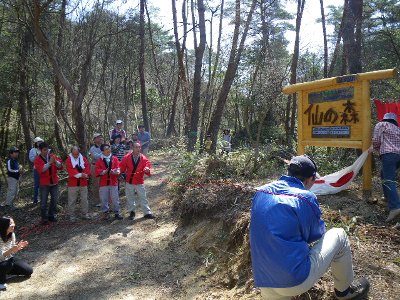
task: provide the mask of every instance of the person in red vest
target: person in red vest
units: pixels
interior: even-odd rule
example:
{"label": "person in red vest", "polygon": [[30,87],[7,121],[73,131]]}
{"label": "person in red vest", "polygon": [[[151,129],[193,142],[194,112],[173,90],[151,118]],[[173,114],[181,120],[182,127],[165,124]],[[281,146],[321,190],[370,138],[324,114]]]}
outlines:
{"label": "person in red vest", "polygon": [[[59,180],[58,173],[59,170],[63,169],[62,160],[54,154],[50,153],[49,145],[44,142],[39,145],[40,154],[35,158],[34,163],[35,168],[39,174],[40,189],[41,209],[41,220],[43,225],[47,225],[49,221],[53,222],[57,221],[56,217],[58,197],[59,196],[58,185]],[[47,202],[49,193],[51,197],[49,208],[47,211]]]}
{"label": "person in red vest", "polygon": [[88,210],[88,182],[91,175],[90,165],[86,157],[81,154],[78,146],[73,146],[70,153],[65,162],[65,163],[69,177],[68,178],[68,210],[70,218],[72,222],[76,221],[75,214],[75,206],[79,195],[80,197],[80,202],[82,218],[85,219],[89,219]]}
{"label": "person in red vest", "polygon": [[120,174],[120,165],[119,161],[117,157],[111,154],[111,146],[108,144],[103,144],[99,147],[102,152],[101,158],[96,161],[96,167],[95,171],[96,177],[100,177],[99,187],[99,193],[101,204],[102,204],[101,209],[104,215],[104,219],[109,219],[109,199],[111,200],[113,208],[115,215],[115,219],[119,220],[123,219],[120,213],[119,193],[118,188],[118,178]]}
{"label": "person in red vest", "polygon": [[139,142],[133,142],[132,148],[132,152],[128,154],[122,159],[120,167],[121,169],[121,173],[125,173],[126,177],[126,184],[125,188],[128,207],[128,211],[130,214],[129,218],[132,220],[135,218],[135,209],[136,207],[135,200],[139,199],[144,214],[144,218],[153,219],[155,218],[150,209],[146,194],[146,191],[144,185],[144,174],[150,177],[150,162],[146,156],[141,153],[141,147]]}

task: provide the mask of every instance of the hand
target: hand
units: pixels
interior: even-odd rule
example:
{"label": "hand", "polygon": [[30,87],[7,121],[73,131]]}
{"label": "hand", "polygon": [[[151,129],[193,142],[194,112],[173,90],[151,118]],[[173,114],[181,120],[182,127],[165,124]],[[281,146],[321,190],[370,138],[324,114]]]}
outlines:
{"label": "hand", "polygon": [[82,173],[82,177],[85,178],[89,178],[88,174],[84,173]]}
{"label": "hand", "polygon": [[100,174],[101,175],[105,175],[107,173],[107,169],[103,170]]}
{"label": "hand", "polygon": [[23,249],[30,244],[26,241],[22,240],[16,245],[18,247],[18,251]]}
{"label": "hand", "polygon": [[145,173],[149,173],[150,172],[150,168],[149,167],[145,167],[144,170]]}
{"label": "hand", "polygon": [[51,164],[53,164],[55,161],[55,159],[53,155],[51,157],[50,155],[49,162]]}
{"label": "hand", "polygon": [[113,169],[111,170],[112,174],[117,175],[121,174],[120,173],[120,170],[118,169]]}
{"label": "hand", "polygon": [[368,149],[368,153],[372,153],[373,151],[374,150],[372,144]]}

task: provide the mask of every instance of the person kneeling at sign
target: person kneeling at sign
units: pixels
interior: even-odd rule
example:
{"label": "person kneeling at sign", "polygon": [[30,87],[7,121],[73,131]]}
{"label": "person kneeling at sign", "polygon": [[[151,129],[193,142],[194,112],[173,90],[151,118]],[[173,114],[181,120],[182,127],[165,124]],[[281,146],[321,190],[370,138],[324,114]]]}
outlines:
{"label": "person kneeling at sign", "polygon": [[[282,176],[279,180],[259,187],[253,199],[250,228],[250,242],[251,256],[255,285],[261,289],[262,299],[275,300],[290,299],[307,291],[315,284],[330,267],[333,275],[336,299],[364,299],[367,295],[369,288],[369,282],[363,278],[353,281],[354,277],[350,243],[345,231],[341,228],[333,228],[327,231],[324,222],[321,218],[321,212],[315,194],[309,191],[316,179],[317,168],[314,162],[306,156],[296,156],[290,162],[287,176]],[[310,248],[309,244],[316,242]]]}
{"label": "person kneeling at sign", "polygon": [[130,214],[129,218],[132,220],[135,218],[135,209],[136,207],[135,200],[139,199],[144,214],[144,218],[153,219],[155,218],[150,209],[146,194],[146,191],[144,185],[144,174],[150,177],[150,162],[145,155],[141,154],[141,147],[139,142],[134,142],[132,146],[132,152],[126,155],[122,160],[120,165],[121,173],[126,173],[126,184],[125,188],[127,201],[128,205],[128,211]]}

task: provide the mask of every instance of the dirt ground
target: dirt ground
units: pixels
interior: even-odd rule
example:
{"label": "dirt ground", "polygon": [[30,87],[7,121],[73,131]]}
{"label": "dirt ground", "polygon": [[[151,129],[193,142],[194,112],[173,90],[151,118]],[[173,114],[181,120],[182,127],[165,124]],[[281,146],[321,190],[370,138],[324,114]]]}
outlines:
{"label": "dirt ground", "polygon": [[15,210],[3,210],[2,214],[14,215],[17,227],[17,240],[22,238],[29,241],[30,245],[18,254],[33,266],[34,272],[31,278],[24,280],[17,278],[9,278],[7,291],[0,292],[0,299],[189,299],[196,293],[196,286],[192,278],[202,263],[201,257],[196,253],[174,245],[174,233],[177,227],[176,219],[170,208],[170,201],[166,195],[167,185],[160,180],[165,176],[170,163],[155,159],[153,163],[154,167],[154,176],[146,179],[146,185],[150,206],[157,217],[156,221],[143,219],[141,211],[137,210],[137,220],[131,221],[127,217],[125,196],[122,192],[121,202],[125,218],[121,221],[102,221],[94,206],[90,208],[94,216],[94,220],[71,223],[63,213],[59,213],[59,221],[48,226],[39,225],[39,208],[30,203],[30,198],[18,200]]}
{"label": "dirt ground", "polygon": [[[227,275],[226,270],[222,270],[206,247],[194,247],[193,243],[207,239],[216,223],[205,220],[197,224],[181,228],[178,213],[173,210],[173,200],[168,192],[168,184],[164,180],[175,166],[172,160],[164,156],[151,157],[154,167],[153,176],[145,180],[151,208],[158,218],[154,220],[143,219],[141,211],[137,210],[137,218],[134,222],[127,219],[125,194],[121,192],[121,202],[125,218],[121,221],[102,221],[95,207],[91,206],[93,220],[74,223],[69,222],[65,214],[59,213],[59,222],[46,226],[39,225],[39,208],[30,203],[30,194],[18,200],[15,211],[7,210],[1,213],[14,216],[17,224],[17,240],[22,238],[29,241],[30,245],[18,254],[33,266],[34,272],[31,278],[24,280],[17,278],[9,278],[7,291],[0,293],[0,299],[199,299],[260,299],[258,291],[250,286],[227,286],[224,279]],[[370,299],[389,300],[400,299],[400,281],[397,276],[400,272],[400,231],[384,224],[385,204],[380,200],[374,205],[366,204],[359,189],[354,187],[350,190],[334,196],[319,197],[325,217],[330,224],[348,229],[351,239],[354,256],[356,274],[366,276],[372,283]],[[332,299],[332,281],[328,273],[313,289],[310,293],[298,299]],[[380,197],[378,182],[374,182],[374,197]],[[65,207],[65,191],[60,202]],[[233,261],[236,257],[231,253],[227,253]]]}

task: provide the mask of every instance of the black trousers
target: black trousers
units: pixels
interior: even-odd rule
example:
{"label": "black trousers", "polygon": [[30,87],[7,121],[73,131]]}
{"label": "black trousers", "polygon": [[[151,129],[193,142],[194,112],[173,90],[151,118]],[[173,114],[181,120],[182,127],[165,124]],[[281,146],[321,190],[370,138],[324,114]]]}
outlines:
{"label": "black trousers", "polygon": [[17,275],[30,276],[33,272],[33,268],[29,265],[23,260],[16,257],[11,257],[10,259],[0,262],[0,284],[4,284],[6,281],[6,276],[7,274],[12,275]]}

